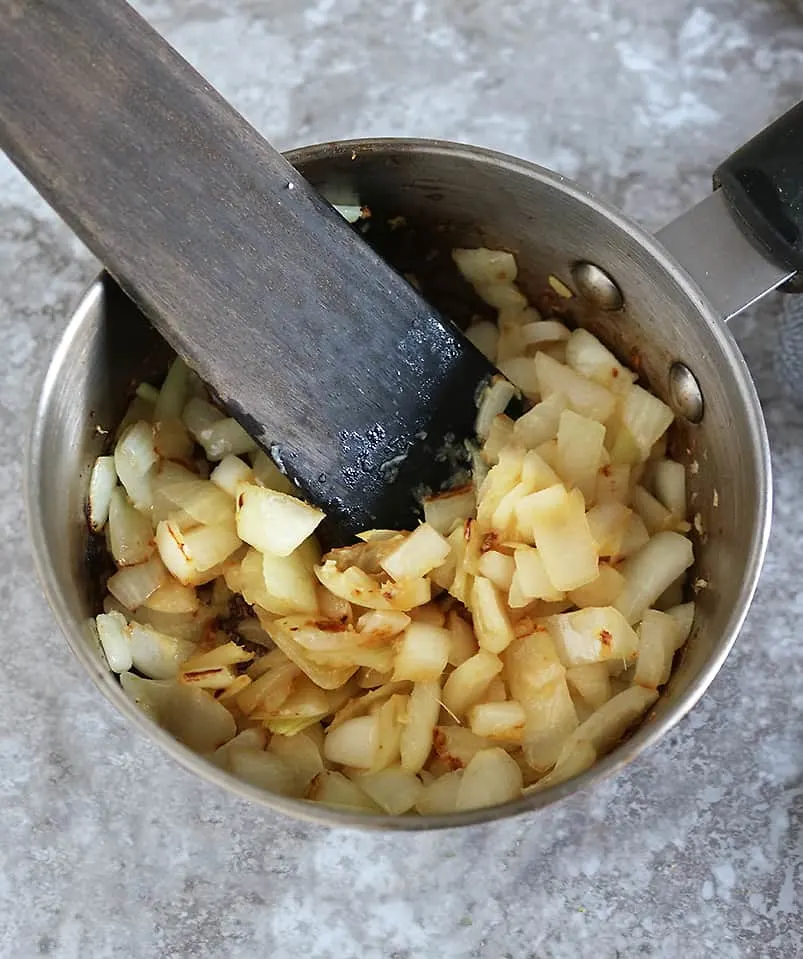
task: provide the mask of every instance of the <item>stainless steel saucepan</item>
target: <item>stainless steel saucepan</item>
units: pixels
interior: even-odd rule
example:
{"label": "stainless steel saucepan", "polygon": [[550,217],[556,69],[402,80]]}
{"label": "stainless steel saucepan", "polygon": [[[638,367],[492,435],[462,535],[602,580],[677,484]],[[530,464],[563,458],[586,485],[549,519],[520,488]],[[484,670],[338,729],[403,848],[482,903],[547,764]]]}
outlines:
{"label": "stainless steel saucepan", "polygon": [[[640,729],[591,770],[563,784],[508,804],[445,817],[370,817],[269,794],[235,779],[179,744],[136,707],[108,669],[88,623],[98,610],[100,577],[84,514],[89,471],[127,407],[133,383],[163,374],[171,353],[163,340],[107,276],[101,276],[84,295],[58,347],[44,381],[28,453],[28,507],[37,563],[46,594],[72,648],[99,688],[120,711],[191,771],[270,808],[324,822],[396,829],[425,829],[481,822],[543,807],[621,767],[658,739],[692,707],[714,677],[739,632],[759,575],[770,526],[770,461],[764,422],[750,375],[724,321],[803,268],[803,110],[800,105],[732,156],[716,172],[713,194],[654,238],[561,176],[516,159],[475,148],[437,141],[386,140],[331,143],[294,151],[288,159],[332,203],[362,201],[374,211],[369,235],[399,272],[417,274],[441,311],[461,320],[460,287],[448,283],[449,250],[456,246],[504,248],[516,253],[522,287],[538,303],[554,274],[575,292],[560,307],[569,320],[592,330],[642,375],[653,391],[673,407],[679,418],[672,453],[688,466],[690,507],[695,527],[697,614],[691,636],[666,690]],[[14,158],[21,117],[36,135],[38,123],[16,96],[12,73],[0,71],[0,138]],[[92,195],[96,212],[112,209],[96,197],[115,197],[108,191]],[[381,230],[389,219],[406,224],[401,230]],[[39,164],[58,179],[59,163]],[[47,196],[53,184],[47,177],[38,185]],[[60,16],[72,16],[67,3],[59,3]],[[12,8],[5,21],[20,26]],[[270,377],[271,357],[265,356],[265,376]],[[79,166],[82,189],[88,180]]]}
{"label": "stainless steel saucepan", "polygon": [[188,750],[155,725],[126,697],[87,627],[99,600],[84,512],[89,469],[130,398],[131,384],[165,370],[168,347],[107,277],[98,277],[79,303],[47,372],[37,409],[28,457],[28,509],[38,568],[48,599],[74,652],[108,700],[182,764],[204,778],[272,809],[329,823],[393,829],[424,829],[488,821],[543,807],[615,771],[658,740],[696,703],[722,664],[741,627],[759,575],[768,536],[771,511],[770,459],[763,417],[750,374],[724,321],[767,291],[790,279],[801,266],[800,201],[791,183],[803,183],[783,145],[803,136],[803,110],[797,108],[729,160],[718,172],[719,189],[655,238],[560,175],[508,156],[446,142],[396,139],[331,143],[295,150],[288,157],[332,202],[359,200],[370,205],[376,218],[404,215],[408,224],[407,261],[418,256],[423,271],[431,247],[486,245],[516,252],[525,290],[537,297],[552,273],[575,290],[572,319],[597,333],[626,360],[637,364],[652,389],[680,414],[675,453],[689,466],[690,511],[696,515],[696,543],[697,617],[690,640],[666,690],[642,728],[590,770],[569,782],[506,805],[447,817],[367,817],[269,794],[236,780]]}

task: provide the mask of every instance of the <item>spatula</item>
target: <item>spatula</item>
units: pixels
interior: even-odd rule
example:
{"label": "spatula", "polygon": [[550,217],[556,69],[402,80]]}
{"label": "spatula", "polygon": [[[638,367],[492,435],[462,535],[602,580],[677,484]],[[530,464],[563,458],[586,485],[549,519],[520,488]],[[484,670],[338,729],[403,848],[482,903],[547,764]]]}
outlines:
{"label": "spatula", "polygon": [[311,500],[328,512],[330,543],[369,527],[411,528],[415,521],[414,488],[438,488],[447,477],[443,446],[458,446],[473,433],[478,390],[495,372],[487,360],[358,237],[328,203],[124,1],[111,0],[0,0],[0,145],[188,364],[200,374],[230,411]]}

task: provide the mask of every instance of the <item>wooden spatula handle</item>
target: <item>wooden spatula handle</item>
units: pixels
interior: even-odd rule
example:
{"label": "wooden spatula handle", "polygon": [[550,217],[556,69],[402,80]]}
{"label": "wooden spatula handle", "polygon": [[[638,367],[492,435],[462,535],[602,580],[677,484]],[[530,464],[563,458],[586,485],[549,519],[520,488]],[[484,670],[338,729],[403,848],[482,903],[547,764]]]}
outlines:
{"label": "wooden spatula handle", "polygon": [[[407,451],[430,426],[421,409],[435,408],[452,373],[474,377],[489,371],[477,353],[463,360],[463,341],[341,219],[298,173],[126,3],[117,0],[0,0],[0,145],[174,347],[212,387],[263,447],[272,450],[309,496],[330,510],[351,512],[353,527],[377,519],[389,479],[378,467]],[[407,371],[398,372],[397,356],[407,357]]]}

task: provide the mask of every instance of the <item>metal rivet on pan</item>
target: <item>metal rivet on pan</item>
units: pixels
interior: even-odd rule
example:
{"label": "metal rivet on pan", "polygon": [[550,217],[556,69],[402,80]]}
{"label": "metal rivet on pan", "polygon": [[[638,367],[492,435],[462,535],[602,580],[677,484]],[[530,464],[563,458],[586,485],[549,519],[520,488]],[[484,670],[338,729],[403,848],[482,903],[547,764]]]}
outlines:
{"label": "metal rivet on pan", "polygon": [[691,423],[699,423],[702,419],[704,411],[704,403],[702,393],[696,377],[684,363],[676,362],[670,367],[669,378],[669,384],[671,401],[675,412]]}
{"label": "metal rivet on pan", "polygon": [[620,309],[623,305],[624,301],[621,291],[613,280],[604,270],[592,263],[585,261],[580,261],[573,266],[571,272],[579,293],[585,299],[592,304],[605,311],[612,311]]}

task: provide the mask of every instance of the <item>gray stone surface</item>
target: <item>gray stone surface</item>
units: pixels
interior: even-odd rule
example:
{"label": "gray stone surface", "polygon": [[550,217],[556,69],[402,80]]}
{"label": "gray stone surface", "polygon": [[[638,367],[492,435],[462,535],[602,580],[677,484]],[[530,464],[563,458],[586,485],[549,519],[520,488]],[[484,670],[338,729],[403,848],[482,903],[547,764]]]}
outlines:
{"label": "gray stone surface", "polygon": [[[11,957],[271,957],[426,959],[434,956],[551,959],[635,957],[793,957],[803,955],[800,917],[803,733],[800,635],[803,521],[799,502],[803,464],[803,413],[772,372],[779,298],[733,324],[755,373],[769,424],[775,467],[776,516],[767,566],[743,636],[705,699],[664,742],[618,777],[541,815],[469,831],[413,836],[384,836],[310,827],[271,816],[195,780],[130,731],[101,699],[68,654],[34,580],[21,503],[24,430],[36,385],[78,292],[97,266],[7,162],[0,162],[0,500],[3,687],[0,696],[0,955]],[[577,178],[653,229],[705,194],[715,161],[799,97],[803,78],[803,7],[794,0],[572,0],[383,0],[141,0],[137,5],[260,129],[281,146],[354,135],[425,135],[471,141],[526,156]]]}

